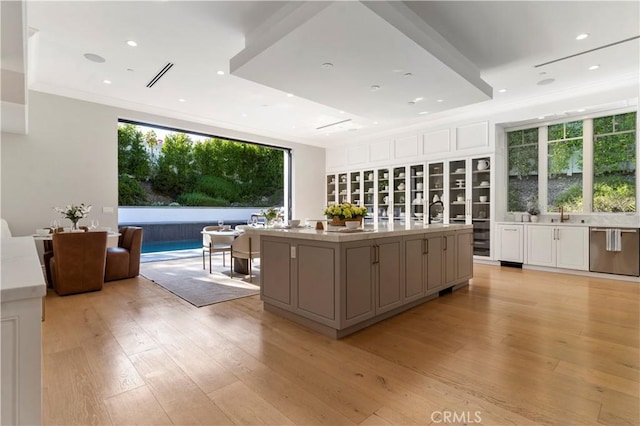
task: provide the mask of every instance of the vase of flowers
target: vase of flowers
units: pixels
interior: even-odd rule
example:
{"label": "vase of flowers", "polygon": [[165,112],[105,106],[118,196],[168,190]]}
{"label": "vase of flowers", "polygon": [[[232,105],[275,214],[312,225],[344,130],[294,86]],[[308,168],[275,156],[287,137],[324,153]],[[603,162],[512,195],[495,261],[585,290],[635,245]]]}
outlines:
{"label": "vase of flowers", "polygon": [[273,227],[276,220],[280,214],[280,208],[276,207],[271,207],[264,210],[261,210],[261,214],[265,216],[266,222],[266,226],[269,227]]}
{"label": "vase of flowers", "polygon": [[535,204],[530,204],[527,209],[528,214],[529,212],[531,222],[536,223],[538,220],[538,216],[540,212],[539,207]]}
{"label": "vase of flowers", "polygon": [[69,219],[72,223],[71,231],[78,230],[78,223],[80,219],[86,218],[91,210],[92,205],[85,205],[83,202],[79,205],[68,205],[62,209],[57,207],[53,209],[58,213],[64,218]]}
{"label": "vase of flowers", "polygon": [[367,212],[367,208],[354,205],[350,203],[340,203],[327,206],[324,210],[324,214],[328,217],[327,218],[332,220],[332,225],[337,226],[345,226],[345,222],[351,220],[362,221],[363,216],[365,216]]}

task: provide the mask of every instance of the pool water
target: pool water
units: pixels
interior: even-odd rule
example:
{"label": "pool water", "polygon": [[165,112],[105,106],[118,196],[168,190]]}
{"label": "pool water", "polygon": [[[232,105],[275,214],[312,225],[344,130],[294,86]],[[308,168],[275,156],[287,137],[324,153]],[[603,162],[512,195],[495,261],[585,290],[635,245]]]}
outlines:
{"label": "pool water", "polygon": [[141,250],[142,253],[150,253],[167,251],[180,250],[194,249],[202,247],[202,240],[185,240],[181,241],[171,241],[149,242],[143,242]]}

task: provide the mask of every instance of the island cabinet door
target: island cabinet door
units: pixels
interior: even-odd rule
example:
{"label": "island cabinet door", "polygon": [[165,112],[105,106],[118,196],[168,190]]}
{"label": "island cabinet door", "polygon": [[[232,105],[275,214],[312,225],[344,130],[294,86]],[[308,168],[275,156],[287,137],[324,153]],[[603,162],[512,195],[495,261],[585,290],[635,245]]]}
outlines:
{"label": "island cabinet door", "polygon": [[456,231],[456,242],[457,264],[457,275],[456,277],[458,281],[463,281],[472,278],[473,272],[473,243],[474,245],[473,231],[469,229],[470,230],[464,230]]}
{"label": "island cabinet door", "polygon": [[413,300],[418,299],[424,296],[426,288],[426,277],[425,273],[426,253],[426,248],[427,242],[424,234],[420,235],[414,235],[404,238],[404,258],[405,266],[404,295],[405,302],[409,302]]}
{"label": "island cabinet door", "polygon": [[376,253],[375,243],[370,240],[345,243],[341,245],[340,265],[339,269],[341,274],[340,299],[340,329],[356,324],[375,315],[374,300],[374,261]]}
{"label": "island cabinet door", "polygon": [[337,328],[339,323],[338,313],[336,308],[338,300],[337,296],[338,282],[339,278],[336,264],[339,244],[314,241],[298,240],[295,250],[295,254],[293,279],[295,312],[300,315],[329,326]]}
{"label": "island cabinet door", "polygon": [[271,304],[290,311],[294,309],[292,305],[294,294],[291,279],[291,245],[287,240],[280,238],[271,238],[262,236],[261,241],[261,284],[260,288],[262,300]]}
{"label": "island cabinet door", "polygon": [[394,237],[375,240],[377,254],[375,264],[376,284],[376,314],[378,314],[394,309],[400,306],[404,303],[403,291],[404,277],[404,271],[402,259],[402,237]]}
{"label": "island cabinet door", "polygon": [[426,259],[426,263],[425,267],[426,273],[426,292],[427,294],[443,286],[444,282],[443,275],[444,271],[443,248],[444,248],[443,237],[441,233],[432,235],[428,234],[425,241]]}
{"label": "island cabinet door", "polygon": [[443,234],[444,278],[444,284],[447,285],[452,284],[456,281],[457,277],[456,246],[456,236],[455,232],[448,232]]}

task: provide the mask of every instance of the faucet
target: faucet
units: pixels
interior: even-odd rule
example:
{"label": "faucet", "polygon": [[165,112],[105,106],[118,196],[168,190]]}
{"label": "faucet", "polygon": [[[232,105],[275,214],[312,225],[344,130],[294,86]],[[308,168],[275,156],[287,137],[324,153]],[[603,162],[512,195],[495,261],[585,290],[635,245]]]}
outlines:
{"label": "faucet", "polygon": [[560,222],[562,223],[569,220],[570,218],[570,217],[567,213],[565,216],[564,211],[562,204],[559,208],[560,210]]}
{"label": "faucet", "polygon": [[444,210],[444,205],[442,201],[437,201],[429,204],[428,209],[428,224],[431,224],[432,217],[431,212],[432,207],[435,205],[441,205]]}

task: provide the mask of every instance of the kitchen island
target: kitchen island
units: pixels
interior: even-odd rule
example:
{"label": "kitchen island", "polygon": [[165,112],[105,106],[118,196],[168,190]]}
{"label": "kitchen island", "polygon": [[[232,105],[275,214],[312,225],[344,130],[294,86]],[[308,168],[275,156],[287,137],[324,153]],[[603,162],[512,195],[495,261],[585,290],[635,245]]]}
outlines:
{"label": "kitchen island", "polygon": [[247,228],[247,232],[260,235],[261,279],[261,296],[265,309],[334,338],[340,338],[434,298],[444,291],[455,290],[467,284],[473,273],[473,225],[397,225],[389,224],[351,231],[340,228],[323,232],[308,228],[286,229]]}

